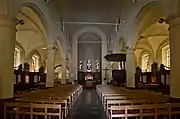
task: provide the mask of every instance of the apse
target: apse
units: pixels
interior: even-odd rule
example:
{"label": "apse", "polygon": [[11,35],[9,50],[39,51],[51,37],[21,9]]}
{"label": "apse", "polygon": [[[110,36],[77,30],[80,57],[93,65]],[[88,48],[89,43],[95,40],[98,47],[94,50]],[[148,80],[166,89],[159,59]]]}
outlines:
{"label": "apse", "polygon": [[82,60],[82,70],[83,72],[87,72],[87,66],[88,60],[91,64],[91,70],[89,71],[94,72],[96,72],[97,66],[96,62],[99,61],[100,65],[101,63],[101,40],[99,36],[95,34],[91,33],[87,33],[82,35],[81,36],[78,40],[78,62],[81,62]]}

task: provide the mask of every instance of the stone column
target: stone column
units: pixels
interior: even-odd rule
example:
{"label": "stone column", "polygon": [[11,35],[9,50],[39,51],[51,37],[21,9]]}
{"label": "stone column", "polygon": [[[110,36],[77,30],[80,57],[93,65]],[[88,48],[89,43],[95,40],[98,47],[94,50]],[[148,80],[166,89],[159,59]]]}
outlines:
{"label": "stone column", "polygon": [[[102,41],[104,40],[102,40],[101,53],[101,65],[100,63],[101,71],[101,79],[102,77],[101,81],[103,85],[106,84],[106,81],[103,79],[106,78],[105,76],[106,68],[107,61],[104,57],[106,54],[107,56],[107,40]],[[103,38],[101,39],[105,39],[107,38]]]}
{"label": "stone column", "polygon": [[171,60],[170,78],[170,96],[173,98],[180,98],[180,91],[179,93],[180,88],[179,83],[180,85],[180,72],[179,74],[180,68],[180,57],[179,53],[180,49],[180,13],[176,14],[174,14],[170,15],[167,19],[167,23],[169,24],[169,29],[170,49],[171,57],[170,62]]}
{"label": "stone column", "polygon": [[128,50],[126,56],[126,87],[131,88],[135,88],[135,74],[136,70],[135,65],[135,57],[134,50]]}
{"label": "stone column", "polygon": [[62,81],[61,82],[62,84],[66,84],[66,59],[64,59],[66,58],[62,59]]}
{"label": "stone column", "polygon": [[72,65],[71,76],[71,80],[78,80],[78,61],[79,63],[78,58],[78,45],[77,41],[73,40],[72,49]]}
{"label": "stone column", "polygon": [[47,68],[46,83],[46,87],[54,87],[54,72],[55,58],[55,50],[53,49],[53,45],[51,48],[50,46],[47,50]]}
{"label": "stone column", "polygon": [[14,70],[13,65],[14,59],[14,52],[15,40],[16,30],[16,26],[15,22],[13,18],[7,15],[0,15],[0,99],[5,99],[14,97],[13,96],[13,91],[14,77]]}

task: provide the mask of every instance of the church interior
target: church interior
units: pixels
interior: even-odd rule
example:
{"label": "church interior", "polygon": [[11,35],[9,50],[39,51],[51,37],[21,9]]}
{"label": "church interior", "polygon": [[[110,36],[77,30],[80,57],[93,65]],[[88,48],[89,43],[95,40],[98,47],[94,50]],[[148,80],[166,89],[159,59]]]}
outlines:
{"label": "church interior", "polygon": [[180,68],[180,57],[179,53],[180,35],[180,0],[81,0],[0,0],[0,118],[5,119],[109,119],[180,119],[180,84],[180,76],[179,72]]}

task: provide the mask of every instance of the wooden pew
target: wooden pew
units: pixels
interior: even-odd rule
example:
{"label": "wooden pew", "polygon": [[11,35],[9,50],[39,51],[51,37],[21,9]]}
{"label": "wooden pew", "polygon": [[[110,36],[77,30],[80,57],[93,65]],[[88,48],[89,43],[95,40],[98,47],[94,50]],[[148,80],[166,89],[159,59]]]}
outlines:
{"label": "wooden pew", "polygon": [[128,119],[128,117],[140,117],[140,119],[143,119],[143,117],[153,117],[153,119],[159,119],[159,116],[164,117],[166,119],[178,119],[180,115],[180,104],[178,103],[174,103],[172,104],[168,103],[164,103],[162,104],[149,104],[133,105],[116,106],[111,106],[110,108],[110,112],[109,119],[112,119],[116,117],[125,117],[123,118]]}
{"label": "wooden pew", "polygon": [[[130,90],[128,89],[111,86],[104,86],[98,85],[100,86],[97,86],[96,90],[98,94],[100,99],[101,99],[102,105],[103,105],[107,115],[109,118],[109,115],[111,115],[110,111],[112,106],[129,106],[144,105],[163,105],[167,103],[168,99],[169,98],[161,95],[163,94],[159,93],[156,93],[152,91],[133,90]],[[120,117],[124,117],[128,118],[127,115],[126,117],[124,112],[124,116],[118,116]],[[150,114],[149,116],[151,116]]]}
{"label": "wooden pew", "polygon": [[[140,117],[140,119],[143,119],[143,117],[153,117],[153,119],[158,119],[158,116],[166,116],[170,117],[169,104],[142,104],[144,105],[140,104],[142,105],[133,105],[117,106],[111,106],[110,109],[110,115],[109,119],[112,119],[116,117],[116,118],[119,117],[125,117],[123,118],[128,119],[128,117]],[[168,119],[170,119],[169,117]]]}
{"label": "wooden pew", "polygon": [[39,116],[43,116],[44,119],[47,119],[49,117],[58,117],[58,119],[64,119],[61,113],[61,104],[45,104],[41,105],[43,104],[26,103],[15,103],[14,105],[14,102],[7,102],[9,103],[5,103],[5,107],[4,111],[5,109],[4,119],[13,118],[19,119],[20,118],[25,118],[30,117],[30,119],[39,118]]}
{"label": "wooden pew", "polygon": [[63,100],[59,99],[58,101],[58,99],[54,100],[56,99],[50,100],[46,99],[42,99],[30,100],[32,99],[28,100],[25,100],[21,99],[23,100],[18,100],[17,103],[30,104],[28,103],[33,104],[46,105],[46,104],[55,105],[61,105],[61,114],[62,116],[60,117],[66,118],[69,110],[68,111],[69,106],[68,108],[68,104],[67,100]]}
{"label": "wooden pew", "polygon": [[[14,100],[14,106],[12,103],[12,107],[13,106],[17,107],[16,104],[18,105],[22,103],[25,104],[29,105],[30,104],[38,104],[43,106],[46,105],[61,105],[61,118],[66,118],[68,114],[69,111],[78,98],[82,92],[82,86],[80,85],[61,85],[57,84],[56,86],[55,84],[55,88],[46,89],[42,90],[38,90],[30,93],[18,94],[19,95],[15,97],[16,99]],[[6,108],[7,112],[5,112],[5,114],[9,111],[8,110],[5,104],[5,106],[5,110]],[[6,103],[8,107],[8,102],[6,102]],[[10,101],[9,103],[11,103]]]}

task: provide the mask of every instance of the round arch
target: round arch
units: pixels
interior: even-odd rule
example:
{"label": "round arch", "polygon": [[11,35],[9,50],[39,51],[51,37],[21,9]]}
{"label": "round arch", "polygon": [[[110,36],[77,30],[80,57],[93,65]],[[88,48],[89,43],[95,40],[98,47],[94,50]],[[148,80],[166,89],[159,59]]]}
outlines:
{"label": "round arch", "polygon": [[[62,65],[58,65],[54,67],[54,71],[56,68],[62,67]],[[67,67],[65,68],[69,71],[70,70],[69,67]]]}
{"label": "round arch", "polygon": [[[73,36],[73,58],[72,56],[73,62],[73,70],[76,75],[76,79],[77,78],[78,64],[78,56],[77,58],[78,50],[78,46],[77,42],[79,38],[82,34],[89,33],[97,34],[101,39],[101,44],[102,42],[101,47],[101,69],[103,69],[105,69],[106,65],[106,59],[105,61],[104,57],[107,53],[107,42],[106,35],[103,31],[96,27],[86,27],[84,28],[83,28],[77,31]],[[104,74],[103,70],[100,72],[102,73],[101,76],[103,80],[105,77],[105,72]],[[104,83],[103,81],[102,83]]]}
{"label": "round arch", "polygon": [[150,26],[155,23],[159,21],[160,18],[162,18],[166,17],[166,10],[164,8],[163,4],[157,1],[152,1],[154,2],[151,2],[142,7],[135,18],[133,22],[132,38],[131,40],[133,41],[129,41],[132,46],[134,46],[139,38],[141,33]]}
{"label": "round arch", "polygon": [[[17,9],[16,14],[17,14],[19,9],[21,9],[23,7],[28,7],[34,11],[36,13],[40,20],[43,25],[43,26],[45,30],[45,34],[44,34],[46,38],[46,43],[47,47],[53,47],[55,43],[55,42],[57,38],[60,42],[60,46],[62,43],[64,46],[66,39],[62,33],[58,31],[59,27],[58,29],[59,26],[55,24],[55,23],[52,18],[52,17],[49,12],[51,8],[47,7],[44,3],[43,5],[42,2],[34,1],[36,0],[31,1],[27,0],[24,0],[17,6],[16,11]],[[61,50],[62,52],[62,49]]]}

